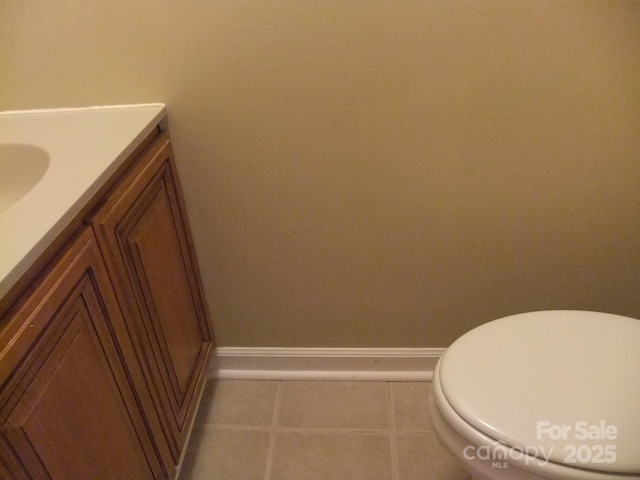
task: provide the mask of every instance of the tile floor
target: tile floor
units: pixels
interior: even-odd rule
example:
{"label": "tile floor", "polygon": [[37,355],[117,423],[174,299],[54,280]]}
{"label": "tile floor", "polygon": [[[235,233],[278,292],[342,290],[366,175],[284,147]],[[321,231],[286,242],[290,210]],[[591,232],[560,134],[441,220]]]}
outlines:
{"label": "tile floor", "polygon": [[208,382],[179,480],[441,480],[469,480],[470,476],[458,466],[437,441],[428,415],[427,400],[431,384],[427,382],[342,382],[320,381],[250,381],[223,380]]}

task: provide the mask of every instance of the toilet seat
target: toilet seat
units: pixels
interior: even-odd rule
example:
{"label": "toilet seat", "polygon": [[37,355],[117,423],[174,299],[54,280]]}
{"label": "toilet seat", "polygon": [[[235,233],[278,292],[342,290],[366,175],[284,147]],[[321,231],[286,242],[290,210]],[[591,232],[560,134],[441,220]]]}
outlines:
{"label": "toilet seat", "polygon": [[[623,475],[579,469],[550,462],[543,465],[537,459],[530,456],[522,456],[519,451],[515,451],[501,444],[499,440],[490,437],[475,429],[459,416],[447,402],[443,395],[439,380],[439,363],[434,371],[432,395],[429,400],[430,414],[436,432],[442,442],[452,455],[460,460],[466,468],[474,473],[474,478],[484,478],[494,480],[639,480],[640,475]],[[482,462],[468,463],[469,457],[464,455],[467,448],[472,448],[471,452],[478,451],[484,447],[491,455],[487,460]],[[493,461],[508,462],[508,468],[502,470],[494,468]]]}
{"label": "toilet seat", "polygon": [[[636,377],[640,364],[640,321],[615,315],[573,311],[548,311],[516,315],[482,325],[455,341],[439,361],[434,377],[434,397],[437,408],[447,424],[473,445],[491,447],[509,457],[509,463],[545,478],[605,479],[640,478],[640,413],[634,407],[640,404],[640,390]],[[575,463],[570,465],[564,461],[570,459],[571,445],[576,446]],[[614,445],[606,457],[597,453],[607,445]],[[552,434],[567,426],[564,437]],[[598,459],[612,461],[611,454],[615,456],[613,463],[597,463]],[[546,457],[550,460],[545,466],[542,462]]]}

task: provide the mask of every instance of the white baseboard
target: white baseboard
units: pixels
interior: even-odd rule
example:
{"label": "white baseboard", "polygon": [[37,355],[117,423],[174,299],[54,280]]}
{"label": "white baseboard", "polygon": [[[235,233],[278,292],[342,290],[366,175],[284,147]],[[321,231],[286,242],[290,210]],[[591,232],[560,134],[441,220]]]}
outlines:
{"label": "white baseboard", "polygon": [[224,379],[289,380],[358,380],[381,381],[431,381],[436,363],[445,350],[444,348],[269,348],[218,347],[209,370],[209,378]]}

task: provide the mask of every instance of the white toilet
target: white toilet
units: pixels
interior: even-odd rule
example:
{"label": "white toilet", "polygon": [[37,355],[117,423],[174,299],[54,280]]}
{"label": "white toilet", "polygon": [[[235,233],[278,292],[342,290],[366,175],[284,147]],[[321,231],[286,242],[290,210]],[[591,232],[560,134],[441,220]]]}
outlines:
{"label": "white toilet", "polygon": [[433,393],[428,403],[435,430],[443,444],[473,476],[474,480],[525,479],[627,480],[640,478],[640,320],[616,315],[581,311],[540,311],[510,316],[484,324],[462,336],[449,347],[438,363],[433,377]]}

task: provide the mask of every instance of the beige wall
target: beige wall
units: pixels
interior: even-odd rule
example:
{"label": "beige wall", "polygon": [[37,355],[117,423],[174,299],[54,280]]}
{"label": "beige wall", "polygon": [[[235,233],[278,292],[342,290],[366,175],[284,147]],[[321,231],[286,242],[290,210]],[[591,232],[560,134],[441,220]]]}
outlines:
{"label": "beige wall", "polygon": [[640,317],[640,3],[630,1],[282,0],[118,1],[78,0],[5,0],[0,3],[0,107],[4,109],[161,101],[168,104],[171,128],[211,312],[220,345],[242,346],[443,347],[468,329],[495,317],[533,309],[564,308],[595,309]]}

